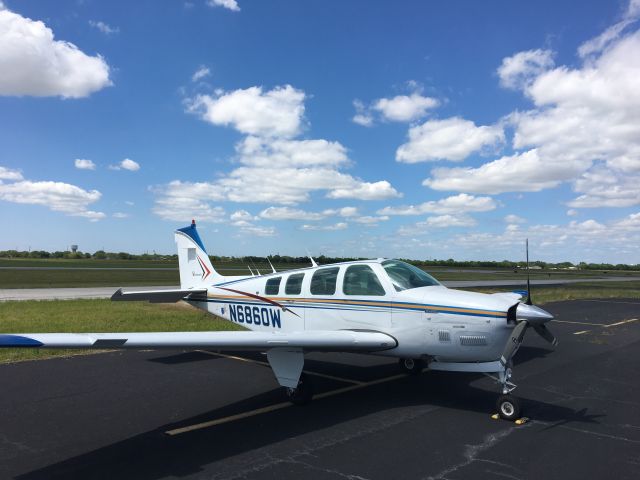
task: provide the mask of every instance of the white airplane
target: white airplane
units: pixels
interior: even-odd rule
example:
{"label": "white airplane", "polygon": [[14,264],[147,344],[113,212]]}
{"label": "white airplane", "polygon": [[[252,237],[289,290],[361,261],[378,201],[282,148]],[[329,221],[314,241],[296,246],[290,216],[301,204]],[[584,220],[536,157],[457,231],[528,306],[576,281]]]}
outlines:
{"label": "white airplane", "polygon": [[425,366],[431,370],[484,373],[495,379],[502,388],[496,406],[502,418],[512,420],[520,417],[519,402],[511,393],[516,386],[510,381],[512,374],[512,360],[529,326],[555,346],[557,341],[545,324],[553,318],[551,314],[531,304],[530,294],[524,303],[520,293],[485,294],[449,289],[420,269],[402,261],[391,259],[365,260],[318,266],[256,276],[221,276],[213,267],[193,221],[191,225],[176,231],[181,288],[176,290],[115,292],[111,300],[146,300],[152,302],[176,302],[181,300],[221,318],[245,327],[249,331],[130,333],[51,333],[0,334],[0,347],[133,349],[154,348],[202,348],[219,350],[250,350],[265,351],[274,375],[293,403],[304,404],[312,399],[313,389],[309,379],[303,372],[304,354],[311,351],[358,352],[399,358],[401,366],[409,373],[420,373]]}

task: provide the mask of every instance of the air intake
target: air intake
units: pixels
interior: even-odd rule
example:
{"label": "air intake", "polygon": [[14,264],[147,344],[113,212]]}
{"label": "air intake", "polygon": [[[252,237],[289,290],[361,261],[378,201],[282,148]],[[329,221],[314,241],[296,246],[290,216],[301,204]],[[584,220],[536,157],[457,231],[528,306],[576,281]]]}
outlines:
{"label": "air intake", "polygon": [[464,346],[487,346],[487,340],[486,336],[476,335],[467,335],[465,336],[460,336],[460,344]]}
{"label": "air intake", "polygon": [[446,330],[440,330],[438,336],[439,334],[439,341],[442,342],[449,342],[451,341],[450,332]]}

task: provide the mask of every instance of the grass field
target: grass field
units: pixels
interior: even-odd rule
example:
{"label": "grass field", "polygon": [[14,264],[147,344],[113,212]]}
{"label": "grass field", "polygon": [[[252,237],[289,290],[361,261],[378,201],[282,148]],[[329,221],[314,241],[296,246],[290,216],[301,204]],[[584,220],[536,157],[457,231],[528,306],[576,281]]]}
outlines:
{"label": "grass field", "polygon": [[[38,301],[0,302],[0,333],[91,332],[193,331],[237,330],[241,328],[236,325],[216,318],[182,303],[166,305],[141,302],[112,302],[108,300],[69,300],[65,301]],[[535,304],[540,305],[552,301],[595,298],[640,298],[640,281],[615,283],[607,282],[596,282],[554,287],[534,288],[532,294]],[[54,356],[88,353],[92,350],[0,349],[0,363],[47,358]],[[490,293],[509,289],[474,289],[472,290]]]}
{"label": "grass field", "polygon": [[[182,331],[198,331],[237,330],[241,328],[232,323],[221,320],[183,303],[173,304],[152,304],[144,302],[112,302],[108,300],[58,300],[54,301],[40,301],[0,302],[0,332],[5,333],[108,332]],[[0,349],[0,363],[91,352],[91,350],[59,350],[13,349]]]}

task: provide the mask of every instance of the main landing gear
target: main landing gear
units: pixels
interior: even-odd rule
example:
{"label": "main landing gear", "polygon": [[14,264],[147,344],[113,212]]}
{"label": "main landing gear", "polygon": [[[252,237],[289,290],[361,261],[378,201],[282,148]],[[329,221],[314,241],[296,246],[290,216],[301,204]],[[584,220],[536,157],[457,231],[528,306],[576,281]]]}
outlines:
{"label": "main landing gear", "polygon": [[306,405],[312,400],[313,396],[313,386],[308,374],[302,373],[299,380],[298,384],[296,388],[292,388],[284,387],[288,398],[293,404],[300,406]]}
{"label": "main landing gear", "polygon": [[423,360],[419,359],[407,358],[400,358],[399,363],[404,372],[411,375],[416,375],[420,374],[423,370],[425,365]]}

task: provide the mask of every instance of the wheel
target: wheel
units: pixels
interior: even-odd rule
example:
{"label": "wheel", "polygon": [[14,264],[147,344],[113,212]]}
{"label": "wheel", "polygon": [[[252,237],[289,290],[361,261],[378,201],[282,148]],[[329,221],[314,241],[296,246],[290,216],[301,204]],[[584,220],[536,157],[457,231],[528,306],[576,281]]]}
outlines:
{"label": "wheel", "polygon": [[306,375],[302,374],[299,380],[297,388],[286,388],[286,393],[288,397],[289,401],[296,405],[300,406],[308,404],[312,400],[313,394],[313,388],[312,384]]}
{"label": "wheel", "polygon": [[521,409],[519,401],[515,397],[511,395],[502,395],[497,399],[496,407],[501,418],[508,420],[513,421],[520,418]]}
{"label": "wheel", "polygon": [[402,369],[407,373],[413,375],[417,375],[421,373],[424,367],[424,363],[422,359],[404,358],[399,359],[399,363]]}

